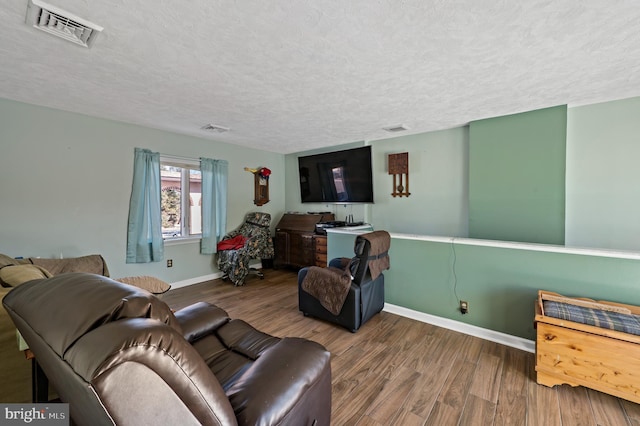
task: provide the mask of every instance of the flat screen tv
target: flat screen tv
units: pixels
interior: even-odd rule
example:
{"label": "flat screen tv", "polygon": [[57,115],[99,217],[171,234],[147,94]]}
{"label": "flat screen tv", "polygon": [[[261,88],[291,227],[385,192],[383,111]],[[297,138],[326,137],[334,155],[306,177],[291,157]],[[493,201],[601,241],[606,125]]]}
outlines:
{"label": "flat screen tv", "polygon": [[358,148],[298,157],[301,203],[373,203],[373,192],[371,150],[370,145]]}

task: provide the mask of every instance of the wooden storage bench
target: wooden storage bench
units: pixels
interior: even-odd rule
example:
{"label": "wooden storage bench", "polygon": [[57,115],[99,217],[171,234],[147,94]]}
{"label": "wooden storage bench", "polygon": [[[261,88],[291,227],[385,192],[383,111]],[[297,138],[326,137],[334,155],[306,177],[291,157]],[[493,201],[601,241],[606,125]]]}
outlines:
{"label": "wooden storage bench", "polygon": [[640,335],[635,334],[640,323],[640,307],[610,302],[564,297],[559,294],[540,290],[536,307],[535,324],[537,329],[536,348],[536,361],[537,383],[551,387],[558,384],[580,385],[625,399],[640,404]]}

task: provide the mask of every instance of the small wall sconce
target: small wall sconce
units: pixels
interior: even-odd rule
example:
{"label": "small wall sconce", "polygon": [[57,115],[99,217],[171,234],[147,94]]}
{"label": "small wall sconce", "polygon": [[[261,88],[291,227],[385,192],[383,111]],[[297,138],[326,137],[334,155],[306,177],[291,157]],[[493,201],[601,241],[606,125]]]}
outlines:
{"label": "small wall sconce", "polygon": [[405,153],[389,154],[388,159],[388,173],[393,176],[393,191],[391,195],[394,197],[410,196],[409,187],[409,173],[408,152]]}

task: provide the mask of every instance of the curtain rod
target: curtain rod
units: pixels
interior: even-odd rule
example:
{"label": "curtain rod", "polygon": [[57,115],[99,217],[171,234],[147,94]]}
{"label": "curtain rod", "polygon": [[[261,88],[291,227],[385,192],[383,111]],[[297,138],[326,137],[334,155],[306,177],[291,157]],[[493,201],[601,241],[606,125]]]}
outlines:
{"label": "curtain rod", "polygon": [[200,161],[200,157],[196,158],[192,157],[179,156],[175,155],[167,154],[160,153],[160,157],[162,158],[187,161],[198,162]]}

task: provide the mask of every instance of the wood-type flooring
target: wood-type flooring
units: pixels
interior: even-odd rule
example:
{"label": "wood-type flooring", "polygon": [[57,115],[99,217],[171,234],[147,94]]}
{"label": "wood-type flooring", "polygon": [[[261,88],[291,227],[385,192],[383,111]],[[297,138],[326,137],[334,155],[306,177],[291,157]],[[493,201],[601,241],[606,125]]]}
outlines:
{"label": "wood-type flooring", "polygon": [[399,316],[384,311],[364,324],[356,334],[332,324],[301,315],[297,307],[297,276],[294,271],[265,269],[265,280],[249,275],[245,286],[235,287],[228,281],[215,280],[169,291],[161,297],[173,308],[177,309],[198,301],[208,301],[226,310],[232,318],[243,319],[258,329],[278,337],[293,336],[308,338],[324,345],[332,354],[332,425],[515,425],[640,426],[640,405],[581,387],[573,388],[567,385],[550,388],[535,384],[534,354]]}

